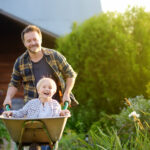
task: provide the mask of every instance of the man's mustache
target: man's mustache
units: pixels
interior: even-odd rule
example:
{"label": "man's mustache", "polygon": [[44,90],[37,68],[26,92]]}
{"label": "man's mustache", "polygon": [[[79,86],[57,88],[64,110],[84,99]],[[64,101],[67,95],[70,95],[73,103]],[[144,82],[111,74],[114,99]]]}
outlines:
{"label": "man's mustache", "polygon": [[35,47],[39,47],[39,45],[37,44],[33,45],[31,45],[30,48]]}

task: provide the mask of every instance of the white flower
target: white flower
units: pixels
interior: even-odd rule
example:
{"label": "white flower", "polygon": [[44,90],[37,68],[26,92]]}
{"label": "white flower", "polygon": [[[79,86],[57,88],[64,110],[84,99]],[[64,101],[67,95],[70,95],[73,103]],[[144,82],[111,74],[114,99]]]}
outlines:
{"label": "white flower", "polygon": [[138,118],[141,116],[134,111],[130,113],[129,116],[129,117],[136,116]]}

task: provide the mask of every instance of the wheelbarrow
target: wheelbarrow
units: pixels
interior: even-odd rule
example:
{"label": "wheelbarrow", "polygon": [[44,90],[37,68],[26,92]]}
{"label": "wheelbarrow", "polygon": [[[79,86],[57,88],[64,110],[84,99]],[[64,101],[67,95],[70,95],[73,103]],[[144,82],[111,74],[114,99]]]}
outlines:
{"label": "wheelbarrow", "polygon": [[[5,118],[1,116],[0,117],[1,121],[2,120],[9,132],[11,137],[17,145],[18,146],[18,150],[20,150],[24,147],[22,146],[27,146],[31,145],[35,143],[39,145],[49,145],[52,150],[54,149],[56,142],[60,140],[66,124],[68,117],[71,117],[69,116],[63,116],[52,118],[40,118],[36,119],[18,118]],[[68,102],[65,102],[64,110],[65,108],[66,110],[68,106]],[[6,106],[6,110],[11,110],[7,107],[9,106]]]}

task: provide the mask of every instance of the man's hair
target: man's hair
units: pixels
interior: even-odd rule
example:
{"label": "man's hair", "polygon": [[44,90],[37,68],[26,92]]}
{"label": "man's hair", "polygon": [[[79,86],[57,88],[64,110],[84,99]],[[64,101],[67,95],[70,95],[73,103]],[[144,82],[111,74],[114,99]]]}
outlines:
{"label": "man's hair", "polygon": [[33,25],[29,25],[22,31],[21,36],[22,41],[24,44],[24,34],[30,32],[36,31],[39,35],[41,38],[42,40],[42,35],[40,30],[37,26]]}
{"label": "man's hair", "polygon": [[55,81],[53,79],[45,77],[44,77],[38,81],[37,86],[36,85],[37,90],[40,88],[43,83],[43,82],[47,81],[45,82],[49,82],[50,85],[51,83],[53,90],[54,88],[56,93],[57,87]]}

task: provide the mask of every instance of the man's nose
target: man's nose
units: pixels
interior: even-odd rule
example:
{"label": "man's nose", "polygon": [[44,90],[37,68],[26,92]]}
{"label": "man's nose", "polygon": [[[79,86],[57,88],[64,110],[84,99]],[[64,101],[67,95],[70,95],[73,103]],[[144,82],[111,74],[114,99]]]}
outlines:
{"label": "man's nose", "polygon": [[32,40],[31,43],[31,45],[35,45],[35,41]]}

